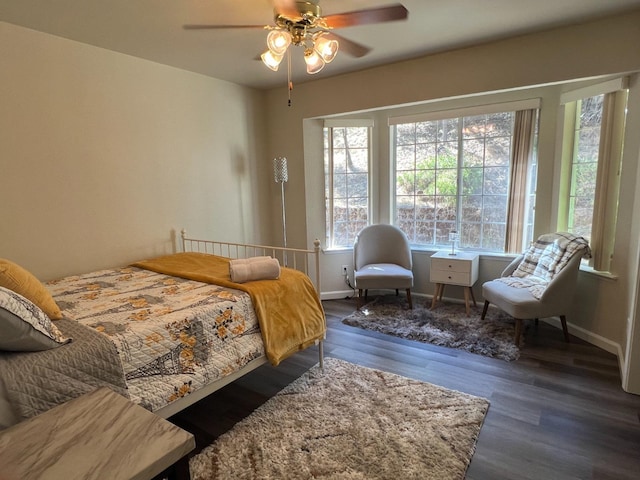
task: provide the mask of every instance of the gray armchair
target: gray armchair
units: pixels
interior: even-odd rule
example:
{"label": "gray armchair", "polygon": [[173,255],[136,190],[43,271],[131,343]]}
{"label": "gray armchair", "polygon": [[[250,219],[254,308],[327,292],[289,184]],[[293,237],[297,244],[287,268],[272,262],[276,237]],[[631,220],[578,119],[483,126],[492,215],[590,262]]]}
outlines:
{"label": "gray armchair", "polygon": [[405,289],[410,309],[412,308],[411,291],[413,284],[412,261],[411,251],[407,237],[400,229],[392,225],[384,224],[375,224],[363,228],[356,237],[354,244],[354,278],[355,286],[358,290],[358,308],[360,308],[363,290],[365,302],[369,289],[395,289],[397,295],[400,289]]}
{"label": "gray armchair", "polygon": [[[516,319],[515,333],[515,344],[519,345],[523,324],[523,320],[545,318],[559,315],[565,339],[569,343],[569,335],[567,327],[566,316],[571,307],[576,286],[580,263],[583,256],[588,256],[590,252],[587,245],[565,253],[566,258],[548,282],[537,285],[538,291],[533,293],[531,289],[517,286],[519,280],[527,281],[526,275],[520,275],[518,279],[513,276],[514,272],[524,263],[528,261],[525,254],[519,256],[512,261],[501,274],[501,279],[510,278],[514,280],[511,285],[507,282],[496,280],[485,282],[482,287],[482,292],[485,302],[481,318],[485,318],[489,305],[492,303]],[[547,239],[556,234],[546,234]]]}

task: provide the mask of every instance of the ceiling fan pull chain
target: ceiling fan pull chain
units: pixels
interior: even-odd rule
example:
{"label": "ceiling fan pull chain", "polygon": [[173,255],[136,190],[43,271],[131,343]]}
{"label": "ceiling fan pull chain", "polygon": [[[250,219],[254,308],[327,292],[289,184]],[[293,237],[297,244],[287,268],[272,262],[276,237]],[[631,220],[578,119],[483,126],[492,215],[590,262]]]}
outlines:
{"label": "ceiling fan pull chain", "polygon": [[293,83],[291,77],[291,49],[287,49],[287,64],[288,86],[288,104],[289,108],[292,104],[291,97],[291,92],[293,88]]}

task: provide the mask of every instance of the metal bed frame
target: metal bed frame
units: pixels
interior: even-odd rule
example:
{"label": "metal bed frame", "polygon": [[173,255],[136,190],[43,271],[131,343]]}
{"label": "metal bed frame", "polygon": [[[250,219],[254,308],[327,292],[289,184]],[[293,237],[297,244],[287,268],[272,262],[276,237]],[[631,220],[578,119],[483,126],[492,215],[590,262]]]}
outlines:
{"label": "metal bed frame", "polygon": [[[313,249],[301,249],[217,241],[187,238],[186,230],[182,229],[181,234],[183,252],[193,252],[206,253],[233,258],[247,258],[253,256],[268,255],[278,259],[283,266],[300,270],[311,278],[319,296],[320,294],[320,241],[315,239]],[[200,389],[159,409],[155,413],[163,418],[167,418],[175,414],[268,362],[266,354],[251,361],[240,369],[207,385]],[[323,340],[318,342],[319,365],[323,370],[324,364]]]}

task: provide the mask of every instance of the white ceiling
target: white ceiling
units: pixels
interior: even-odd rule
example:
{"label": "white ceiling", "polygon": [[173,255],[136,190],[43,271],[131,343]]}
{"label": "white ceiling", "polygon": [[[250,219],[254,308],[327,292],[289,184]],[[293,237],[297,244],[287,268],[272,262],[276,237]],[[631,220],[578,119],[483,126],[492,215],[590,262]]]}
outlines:
{"label": "white ceiling", "polygon": [[[286,84],[287,73],[284,62],[278,72],[269,71],[256,57],[266,49],[266,31],[259,29],[185,30],[183,24],[251,24],[264,25],[273,23],[273,5],[271,0],[0,0],[0,20],[70,39],[255,88],[268,88]],[[577,23],[594,18],[640,8],[640,0],[319,0],[324,15],[401,3],[409,10],[409,19],[404,21],[338,29],[335,33],[372,48],[371,53],[361,58],[354,58],[343,52],[320,73],[312,77],[305,73],[301,49],[293,46],[292,59],[293,80],[298,83],[387,63],[563,25]]]}

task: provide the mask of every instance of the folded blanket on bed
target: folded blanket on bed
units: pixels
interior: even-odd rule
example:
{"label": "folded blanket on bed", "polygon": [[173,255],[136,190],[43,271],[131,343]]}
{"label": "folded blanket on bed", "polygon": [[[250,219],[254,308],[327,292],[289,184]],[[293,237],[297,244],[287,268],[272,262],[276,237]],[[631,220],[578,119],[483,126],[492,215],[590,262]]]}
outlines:
{"label": "folded blanket on bed", "polygon": [[232,259],[229,264],[231,281],[237,283],[243,283],[251,281],[264,280],[269,280],[278,279],[280,275],[280,264],[276,258],[261,256],[263,257],[253,257],[246,259]]}
{"label": "folded blanket on bed", "polygon": [[231,259],[209,254],[187,252],[168,255],[135,263],[133,266],[157,272],[202,282],[215,284],[248,292],[251,296],[259,323],[267,357],[272,365],[276,365],[292,354],[307,347],[324,338],[326,330],[325,316],[319,297],[309,277],[300,271],[288,268],[281,268],[279,280],[261,280],[240,284],[231,281],[229,264]]}

